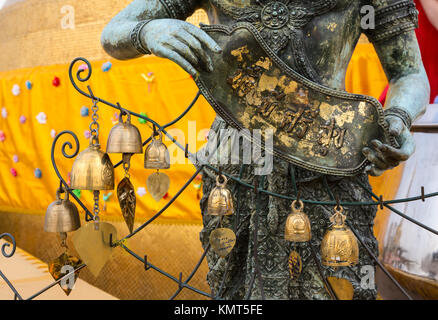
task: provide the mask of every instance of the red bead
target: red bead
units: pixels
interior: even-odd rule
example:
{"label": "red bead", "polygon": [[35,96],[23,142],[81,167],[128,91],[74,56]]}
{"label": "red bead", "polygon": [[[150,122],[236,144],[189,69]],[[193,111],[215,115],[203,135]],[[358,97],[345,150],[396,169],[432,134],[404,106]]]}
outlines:
{"label": "red bead", "polygon": [[52,81],[53,86],[58,87],[60,85],[60,81],[59,77],[54,77],[54,79]]}

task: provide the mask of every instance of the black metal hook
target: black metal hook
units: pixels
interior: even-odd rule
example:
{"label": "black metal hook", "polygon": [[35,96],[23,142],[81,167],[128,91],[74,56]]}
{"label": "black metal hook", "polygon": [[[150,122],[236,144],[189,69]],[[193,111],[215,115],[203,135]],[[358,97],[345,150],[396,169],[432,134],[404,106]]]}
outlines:
{"label": "black metal hook", "polygon": [[184,283],[182,281],[182,273],[181,271],[179,275],[178,286],[179,290],[183,289],[184,285]]}
{"label": "black metal hook", "polygon": [[383,200],[383,196],[381,194],[379,197],[379,206],[382,211],[384,208]]}
{"label": "black metal hook", "polygon": [[93,102],[98,102],[99,100],[99,99],[95,97],[91,88],[88,84],[87,87],[87,88],[90,94],[91,98]]}
{"label": "black metal hook", "polygon": [[425,201],[425,191],[424,186],[421,186],[421,199],[424,203]]}
{"label": "black metal hook", "polygon": [[145,271],[149,271],[147,270],[151,269],[151,266],[148,265],[147,259],[147,255],[144,255],[144,265]]}
{"label": "black metal hook", "polygon": [[185,158],[188,158],[188,149],[189,145],[187,144],[186,143],[185,150]]}

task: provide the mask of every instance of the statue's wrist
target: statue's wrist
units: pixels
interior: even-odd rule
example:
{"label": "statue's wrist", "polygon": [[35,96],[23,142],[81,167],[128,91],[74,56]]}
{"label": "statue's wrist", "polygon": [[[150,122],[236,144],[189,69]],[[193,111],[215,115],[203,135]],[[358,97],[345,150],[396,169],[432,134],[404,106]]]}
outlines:
{"label": "statue's wrist", "polygon": [[384,110],[384,115],[387,116],[393,116],[397,117],[402,120],[402,121],[407,128],[410,129],[412,125],[412,118],[410,114],[404,109],[399,107],[391,107]]}
{"label": "statue's wrist", "polygon": [[144,38],[143,33],[144,27],[153,19],[146,19],[148,20],[139,21],[141,22],[137,23],[133,30],[131,31],[130,36],[131,42],[134,48],[140,53],[146,55],[151,54],[150,50],[147,47],[142,40]]}

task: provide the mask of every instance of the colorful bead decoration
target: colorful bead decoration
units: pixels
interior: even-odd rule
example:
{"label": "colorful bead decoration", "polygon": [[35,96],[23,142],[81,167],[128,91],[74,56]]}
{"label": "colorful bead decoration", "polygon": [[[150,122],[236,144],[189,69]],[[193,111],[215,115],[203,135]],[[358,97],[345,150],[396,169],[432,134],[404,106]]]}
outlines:
{"label": "colorful bead decoration", "polygon": [[0,131],[0,142],[4,142],[6,138],[6,136],[4,132],[2,131]]}
{"label": "colorful bead decoration", "polygon": [[107,72],[111,69],[112,65],[112,63],[111,62],[107,62],[102,65],[102,70],[103,72]]}
{"label": "colorful bead decoration", "polygon": [[20,160],[19,159],[18,155],[13,155],[13,159],[12,157],[14,163],[16,163]]}
{"label": "colorful bead decoration", "polygon": [[18,174],[16,169],[15,168],[11,168],[10,171],[13,176],[16,177],[17,175]]}
{"label": "colorful bead decoration", "polygon": [[147,192],[145,188],[143,187],[138,187],[137,192],[137,194],[141,197],[142,197],[147,194]]}
{"label": "colorful bead decoration", "polygon": [[20,123],[23,124],[26,122],[27,118],[23,115],[21,115],[19,119]]}
{"label": "colorful bead decoration", "polygon": [[55,76],[53,80],[52,81],[52,85],[56,87],[58,87],[60,84],[60,78]]}
{"label": "colorful bead decoration", "polygon": [[7,118],[8,114],[7,110],[4,106],[1,111],[1,114],[3,118]]}
{"label": "colorful bead decoration", "polygon": [[18,96],[21,92],[21,90],[18,84],[14,84],[12,88],[12,93],[14,96]]}
{"label": "colorful bead decoration", "polygon": [[47,122],[47,117],[45,113],[44,112],[40,112],[36,117],[37,121],[41,124],[46,124]]}
{"label": "colorful bead decoration", "polygon": [[40,178],[42,177],[42,171],[38,168],[36,168],[34,172],[35,177],[39,179]]}
{"label": "colorful bead decoration", "polygon": [[[146,124],[147,122],[148,121],[142,118],[138,118],[139,123],[142,124]],[[144,112],[142,112],[139,114],[148,118],[148,115]]]}
{"label": "colorful bead decoration", "polygon": [[33,85],[31,81],[27,80],[25,83],[26,88],[29,90],[31,90]]}
{"label": "colorful bead decoration", "polygon": [[89,111],[88,107],[84,106],[82,107],[80,112],[82,117],[87,117],[89,115]]}

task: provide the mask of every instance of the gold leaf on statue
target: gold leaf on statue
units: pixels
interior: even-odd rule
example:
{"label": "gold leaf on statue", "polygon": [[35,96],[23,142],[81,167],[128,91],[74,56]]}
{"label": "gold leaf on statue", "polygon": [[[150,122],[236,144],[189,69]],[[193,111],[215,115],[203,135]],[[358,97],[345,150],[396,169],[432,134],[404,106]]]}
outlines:
{"label": "gold leaf on statue", "polygon": [[298,252],[294,251],[293,250],[290,254],[288,261],[288,264],[290,276],[292,280],[296,280],[300,275],[302,271],[302,260]]}
{"label": "gold leaf on statue", "polygon": [[[77,257],[71,256],[65,252],[57,258],[48,264],[49,272],[55,280],[55,281],[61,278],[70,272],[73,273],[75,269],[81,265],[82,261]],[[74,287],[77,278],[80,271],[76,271],[73,275],[66,277],[65,279],[58,283],[61,288],[65,293],[68,297]]]}
{"label": "gold leaf on statue", "polygon": [[354,290],[353,286],[350,281],[346,279],[333,277],[327,277],[328,282],[329,282],[333,289],[336,295],[339,300],[352,300],[354,295]]}
{"label": "gold leaf on statue", "polygon": [[134,224],[136,204],[136,200],[135,191],[133,186],[129,178],[125,177],[119,184],[117,190],[117,194],[119,202],[123,217],[127,225],[130,232],[132,233]]}
{"label": "gold leaf on statue", "polygon": [[210,235],[210,243],[213,250],[221,257],[226,257],[231,251],[234,247],[236,242],[236,236],[233,230],[226,228],[219,228],[212,231]]}
{"label": "gold leaf on statue", "polygon": [[99,222],[99,230],[95,230],[94,223],[87,223],[74,233],[72,240],[75,248],[81,258],[95,277],[97,277],[103,267],[109,259],[112,253],[113,248],[110,245],[110,233],[114,242],[117,238],[117,233],[114,226],[105,222]]}
{"label": "gold leaf on statue", "polygon": [[157,172],[156,173],[152,173],[147,179],[146,186],[148,191],[154,199],[157,202],[161,200],[168,191],[170,186],[170,180],[166,173]]}

